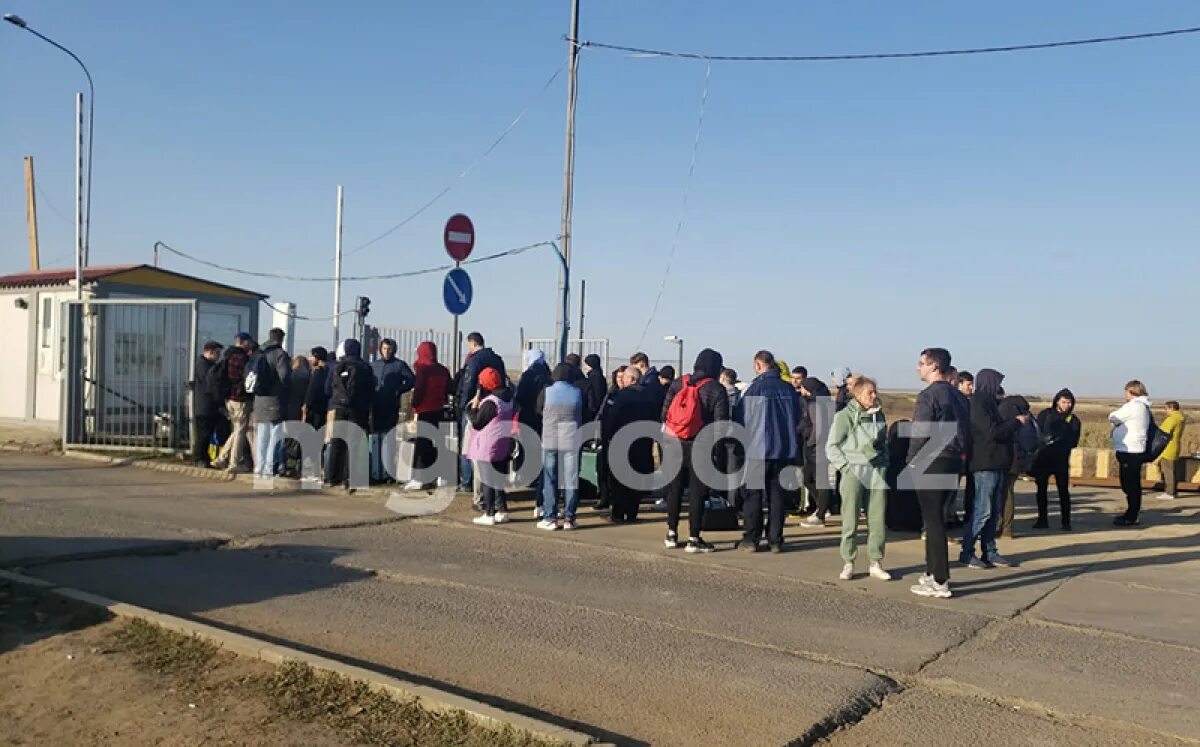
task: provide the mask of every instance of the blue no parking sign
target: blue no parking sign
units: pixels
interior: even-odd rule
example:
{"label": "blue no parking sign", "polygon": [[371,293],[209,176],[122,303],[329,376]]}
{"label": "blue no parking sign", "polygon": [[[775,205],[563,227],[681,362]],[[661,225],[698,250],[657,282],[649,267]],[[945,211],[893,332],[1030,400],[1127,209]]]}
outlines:
{"label": "blue no parking sign", "polygon": [[466,271],[460,268],[455,268],[446,274],[443,285],[443,296],[445,308],[452,314],[460,315],[466,312],[470,307],[473,293],[471,281]]}

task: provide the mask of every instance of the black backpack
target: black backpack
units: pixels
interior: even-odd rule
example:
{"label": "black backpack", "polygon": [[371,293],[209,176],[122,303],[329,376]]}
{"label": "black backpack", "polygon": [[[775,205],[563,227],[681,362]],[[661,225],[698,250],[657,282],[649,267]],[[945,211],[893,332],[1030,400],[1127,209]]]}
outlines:
{"label": "black backpack", "polygon": [[1147,463],[1157,460],[1165,450],[1171,441],[1171,436],[1156,425],[1152,410],[1148,414],[1148,424],[1145,450],[1143,454],[1143,461]]}
{"label": "black backpack", "polygon": [[344,406],[351,408],[358,406],[361,395],[359,390],[363,389],[363,384],[360,380],[363,375],[363,366],[356,361],[343,361],[338,362],[334,372],[335,377],[334,388],[340,389],[344,394]]}
{"label": "black backpack", "polygon": [[260,352],[252,355],[247,364],[243,385],[246,393],[258,396],[273,395],[276,390],[275,382],[276,376],[264,353]]}

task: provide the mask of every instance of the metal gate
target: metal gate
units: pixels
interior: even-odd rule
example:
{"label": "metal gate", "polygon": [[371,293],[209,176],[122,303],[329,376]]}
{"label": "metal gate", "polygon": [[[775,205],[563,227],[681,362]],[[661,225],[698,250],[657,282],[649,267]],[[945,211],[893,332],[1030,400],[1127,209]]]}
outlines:
{"label": "metal gate", "polygon": [[64,447],[79,447],[128,450],[188,448],[190,440],[189,383],[196,353],[197,301],[191,300],[154,299],[66,301],[63,334],[65,357],[62,397],[62,432]]}
{"label": "metal gate", "polygon": [[371,328],[378,339],[372,341],[371,349],[364,351],[364,358],[372,359],[378,355],[378,343],[389,338],[397,342],[396,356],[411,364],[415,363],[417,346],[423,341],[432,341],[437,345],[439,361],[453,372],[461,363],[453,360],[454,354],[453,335],[451,331],[442,330],[380,326]]}
{"label": "metal gate", "polygon": [[[581,358],[595,353],[607,366],[608,360],[609,338],[568,338],[567,351],[579,354]],[[525,340],[525,350],[540,349],[547,354],[547,359],[552,369],[555,362],[549,360],[556,356],[558,341],[550,338],[532,338]]]}

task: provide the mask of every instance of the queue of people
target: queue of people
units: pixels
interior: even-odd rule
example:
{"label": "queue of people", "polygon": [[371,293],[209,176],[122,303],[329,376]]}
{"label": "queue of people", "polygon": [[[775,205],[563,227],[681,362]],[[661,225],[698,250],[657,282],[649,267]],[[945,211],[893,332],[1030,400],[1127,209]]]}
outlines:
{"label": "queue of people", "polygon": [[[616,524],[636,521],[642,504],[656,500],[666,513],[665,548],[705,554],[717,549],[703,537],[708,510],[736,510],[743,530],[735,548],[748,552],[784,552],[783,529],[788,512],[799,512],[802,527],[824,527],[830,515],[841,515],[841,580],[855,577],[860,515],[865,515],[868,576],[886,582],[892,575],[883,567],[892,502],[910,500],[925,542],[926,568],[910,591],[923,597],[951,597],[947,530],[962,525],[959,564],[981,570],[1016,564],[1000,552],[999,540],[1011,535],[1014,481],[1021,474],[1031,474],[1037,485],[1037,530],[1049,529],[1048,492],[1051,477],[1058,492],[1061,530],[1071,531],[1069,460],[1083,433],[1073,393],[1064,387],[1036,417],[1023,397],[1006,393],[998,370],[958,371],[944,348],[926,348],[918,356],[917,373],[924,384],[910,420],[886,421],[875,380],[844,367],[831,372],[832,390],[803,366],[789,367],[765,349],[753,356],[754,379],[742,384],[717,350],[702,349],[689,373],[655,369],[641,351],[605,378],[599,357],[569,355],[551,368],[542,350],[526,351],[523,372],[514,385],[501,359],[476,331],[467,336],[467,357],[455,376],[437,360],[437,347],[427,340],[416,349],[415,371],[396,355],[396,342],[383,339],[377,360],[364,362],[359,341],[346,339],[332,358],[323,347],[293,361],[282,348],[283,331],[272,329],[262,349],[244,332],[227,348],[209,341],[196,365],[194,387],[195,463],[209,466],[209,443],[220,444],[213,467],[263,476],[297,474],[302,457],[278,427],[285,420],[298,420],[333,434],[338,421],[350,421],[369,435],[369,475],[376,484],[393,481],[383,462],[392,451],[403,395],[412,391],[411,408],[417,420],[435,427],[448,417],[458,426],[458,490],[473,494],[479,526],[509,522],[508,496],[531,450],[521,445],[521,427],[536,436],[542,469],[522,482],[534,485],[538,529],[573,531],[580,505],[580,451],[586,447],[598,450],[599,508]],[[1146,386],[1134,379],[1125,386],[1125,404],[1108,416],[1127,508],[1113,523],[1123,527],[1140,523],[1142,464],[1157,458],[1165,480],[1164,500],[1174,500],[1183,418],[1177,402],[1168,402],[1166,418],[1156,427]],[[326,485],[349,485],[348,449],[343,437],[329,436],[322,461]],[[416,438],[412,464],[421,471],[435,463],[439,448],[429,438]],[[655,479],[668,465],[674,469],[660,494]],[[403,488],[426,489],[442,483],[411,480]],[[961,492],[964,515],[959,519],[955,499]],[[591,422],[591,445],[580,435]],[[686,500],[686,535],[680,532]]]}

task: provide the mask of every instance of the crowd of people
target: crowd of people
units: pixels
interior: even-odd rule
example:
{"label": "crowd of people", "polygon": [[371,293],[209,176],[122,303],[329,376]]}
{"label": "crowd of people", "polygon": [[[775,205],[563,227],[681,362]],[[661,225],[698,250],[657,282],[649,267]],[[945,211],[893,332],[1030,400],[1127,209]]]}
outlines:
{"label": "crowd of people", "polygon": [[[448,420],[456,427],[458,489],[473,494],[479,526],[509,522],[508,490],[533,484],[539,530],[574,530],[579,509],[581,450],[596,454],[597,507],[614,523],[635,522],[644,503],[666,510],[665,547],[691,553],[710,553],[716,548],[703,538],[707,517],[734,514],[742,536],[734,547],[749,552],[783,552],[785,515],[799,512],[804,527],[824,527],[830,515],[841,516],[841,580],[854,578],[860,514],[865,516],[869,576],[889,580],[884,564],[887,527],[922,530],[927,568],[910,591],[922,597],[951,597],[947,530],[962,528],[958,563],[977,570],[1015,564],[999,551],[999,540],[1012,536],[1015,481],[1026,473],[1036,480],[1037,530],[1049,528],[1048,489],[1052,477],[1058,490],[1061,530],[1071,531],[1070,456],[1083,433],[1073,393],[1064,387],[1036,417],[1026,398],[1003,391],[1004,375],[993,369],[958,371],[943,347],[921,350],[916,371],[923,384],[911,418],[887,423],[874,379],[845,367],[831,372],[830,386],[801,366],[790,368],[765,349],[752,357],[753,378],[743,383],[716,350],[702,350],[689,374],[653,367],[640,351],[606,377],[599,356],[567,355],[552,368],[541,350],[526,350],[523,370],[514,384],[501,358],[476,331],[467,336],[467,358],[454,376],[439,362],[433,342],[420,343],[413,368],[398,357],[394,340],[384,339],[376,359],[367,363],[357,340],[345,340],[332,358],[321,346],[293,359],[282,349],[283,330],[272,329],[263,347],[241,332],[229,348],[208,341],[194,373],[195,463],[264,477],[299,474],[305,455],[280,425],[295,420],[334,434],[337,421],[348,421],[369,435],[369,472],[372,483],[391,483],[402,396],[412,392],[409,409],[416,420],[435,427]],[[1166,486],[1163,498],[1174,499],[1183,417],[1176,402],[1169,402],[1159,435],[1145,386],[1135,379],[1125,386],[1126,403],[1109,416],[1127,509],[1113,524],[1135,527],[1141,511],[1141,466],[1158,458]],[[327,437],[321,460],[325,484],[349,486],[351,450],[342,436]],[[413,477],[403,488],[414,490],[443,485],[446,478],[417,480],[438,461],[440,444],[420,435],[413,441]],[[525,469],[536,452],[541,469]],[[679,532],[686,502],[686,535]]]}

